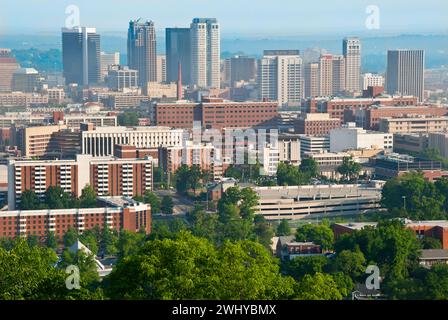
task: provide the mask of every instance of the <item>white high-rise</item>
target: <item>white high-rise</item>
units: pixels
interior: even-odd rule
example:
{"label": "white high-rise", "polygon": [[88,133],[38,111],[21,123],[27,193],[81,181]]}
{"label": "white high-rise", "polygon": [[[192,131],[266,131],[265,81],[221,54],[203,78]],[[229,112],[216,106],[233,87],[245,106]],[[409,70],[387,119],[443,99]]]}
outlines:
{"label": "white high-rise", "polygon": [[343,39],[343,55],[345,59],[345,66],[346,70],[345,74],[346,80],[345,86],[345,90],[349,92],[354,93],[360,92],[360,83],[361,61],[361,40],[356,37],[352,37]]}
{"label": "white high-rise", "polygon": [[387,58],[387,68],[386,79],[387,93],[391,94],[412,95],[416,97],[421,101],[424,99],[424,50],[389,50]]}
{"label": "white high-rise", "polygon": [[265,50],[263,58],[259,62],[258,74],[259,84],[259,93],[261,99],[267,99],[277,101],[281,106],[289,103],[299,103],[304,96],[303,87],[302,64],[302,59],[299,54],[299,50]]}
{"label": "white high-rise", "polygon": [[362,79],[361,81],[363,90],[367,90],[369,86],[370,87],[384,87],[384,78],[382,75],[369,73],[366,73],[362,75]]}
{"label": "white high-rise", "polygon": [[194,18],[190,26],[191,60],[191,84],[204,88],[220,88],[220,29],[219,24],[215,18]]}

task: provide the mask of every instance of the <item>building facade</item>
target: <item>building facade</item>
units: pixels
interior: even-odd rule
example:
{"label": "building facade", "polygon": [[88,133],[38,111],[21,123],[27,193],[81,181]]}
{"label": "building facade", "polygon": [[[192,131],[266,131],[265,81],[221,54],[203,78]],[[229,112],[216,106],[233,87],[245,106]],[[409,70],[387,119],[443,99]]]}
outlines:
{"label": "building facade", "polygon": [[72,28],[62,28],[62,46],[63,68],[63,74],[66,80],[66,85],[76,83],[82,86],[86,86],[99,83],[101,80],[100,35],[96,33],[96,28],[78,27]]}
{"label": "building facade", "polygon": [[102,201],[105,205],[104,207],[83,209],[60,209],[54,210],[50,209],[38,210],[1,211],[0,216],[0,237],[10,239],[29,236],[46,237],[49,232],[53,232],[56,237],[61,239],[71,227],[81,234],[86,230],[92,229],[97,226],[101,230],[107,228],[118,231],[125,230],[135,232],[142,230],[149,234],[151,230],[151,209],[149,205],[135,202],[131,199],[103,198]]}
{"label": "building facade", "polygon": [[190,30],[191,60],[190,64],[191,72],[191,84],[203,88],[220,88],[220,26],[216,19],[212,18],[194,18],[190,26]]}
{"label": "building facade", "polygon": [[411,95],[417,97],[420,102],[424,100],[424,63],[425,55],[424,50],[389,50],[387,57],[386,87],[386,91],[390,94]]}
{"label": "building facade", "polygon": [[360,87],[361,63],[361,40],[356,37],[352,37],[343,39],[343,45],[342,47],[343,51],[343,55],[345,59],[345,90],[348,92],[357,93],[361,92]]}
{"label": "building facade", "polygon": [[291,103],[300,103],[304,93],[303,88],[302,65],[302,59],[299,50],[265,50],[263,58],[259,61],[258,72],[259,91],[260,99],[273,101],[277,101],[279,105]]}
{"label": "building facade", "polygon": [[129,25],[127,43],[127,52],[128,66],[130,69],[137,70],[139,75],[139,84],[142,88],[150,81],[157,82],[157,64],[156,41],[156,35],[154,23],[153,21],[140,22],[140,20],[135,20],[130,22]]}

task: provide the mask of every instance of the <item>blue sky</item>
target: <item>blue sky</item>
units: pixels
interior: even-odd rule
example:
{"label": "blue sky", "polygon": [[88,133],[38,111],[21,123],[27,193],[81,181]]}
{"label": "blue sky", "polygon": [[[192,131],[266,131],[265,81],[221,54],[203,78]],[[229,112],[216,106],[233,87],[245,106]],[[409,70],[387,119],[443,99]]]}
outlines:
{"label": "blue sky", "polygon": [[[79,6],[81,25],[97,27],[100,32],[125,32],[129,19],[139,17],[155,21],[157,30],[172,26],[187,26],[193,17],[216,17],[220,22],[223,35],[258,36],[294,36],[298,35],[368,33],[372,34],[405,33],[448,33],[448,0],[316,0],[166,0],[0,0],[0,34],[25,33],[48,33],[59,32],[66,19],[65,8],[72,4]],[[365,28],[365,21],[367,17],[366,9],[367,5],[376,5],[380,10],[380,29],[372,31]]]}

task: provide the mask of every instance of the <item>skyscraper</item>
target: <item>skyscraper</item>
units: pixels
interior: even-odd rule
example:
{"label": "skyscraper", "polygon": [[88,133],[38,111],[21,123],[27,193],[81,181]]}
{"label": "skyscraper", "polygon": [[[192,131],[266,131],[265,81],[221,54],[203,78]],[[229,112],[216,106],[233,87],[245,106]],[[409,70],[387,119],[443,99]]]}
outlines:
{"label": "skyscraper", "polygon": [[215,18],[194,18],[190,26],[191,56],[191,84],[204,88],[220,88],[220,31],[219,24]]}
{"label": "skyscraper", "polygon": [[258,74],[260,97],[262,99],[276,100],[281,106],[288,103],[296,103],[300,102],[303,96],[302,61],[299,50],[265,50],[263,58],[259,61]]}
{"label": "skyscraper", "polygon": [[167,82],[173,82],[177,81],[178,73],[178,65],[181,64],[182,70],[182,83],[185,85],[189,85],[191,78],[191,67],[190,69],[191,59],[190,28],[166,28],[166,72]]}
{"label": "skyscraper", "polygon": [[101,65],[101,76],[102,80],[104,80],[108,73],[109,66],[114,65],[119,65],[120,63],[120,53],[118,52],[108,53],[102,52],[100,53]]}
{"label": "skyscraper", "polygon": [[304,72],[304,86],[305,98],[314,97],[318,96],[319,94],[319,64],[317,63],[309,63],[305,65]]}
{"label": "skyscraper", "polygon": [[8,49],[0,49],[0,92],[10,92],[12,89],[12,81],[14,72],[18,70],[20,67],[15,58],[11,57],[11,51]]}
{"label": "skyscraper", "polygon": [[93,84],[99,83],[101,79],[100,54],[100,35],[96,33],[96,28],[78,27],[72,28],[63,28],[62,33],[63,74],[67,84],[74,83],[85,86]]}
{"label": "skyscraper", "polygon": [[236,82],[243,80],[244,81],[249,81],[256,78],[256,62],[255,58],[244,56],[235,56],[230,59],[230,86],[234,86]]}
{"label": "skyscraper", "polygon": [[322,55],[319,61],[319,96],[331,96],[339,94],[343,92],[345,87],[346,77],[345,60],[344,56],[327,54],[326,55]]}
{"label": "skyscraper", "polygon": [[391,94],[412,95],[418,98],[419,102],[423,100],[424,90],[424,50],[389,50],[387,58],[386,87],[388,93]]}
{"label": "skyscraper", "polygon": [[139,72],[139,83],[141,87],[145,87],[148,82],[157,82],[157,65],[156,42],[156,36],[154,24],[152,21],[140,22],[140,18],[139,20],[130,21],[128,30],[127,49],[128,68],[136,70]]}
{"label": "skyscraper", "polygon": [[166,78],[166,55],[157,55],[157,82],[160,83],[165,83],[167,79]]}
{"label": "skyscraper", "polygon": [[345,86],[345,90],[352,93],[360,92],[360,83],[361,61],[361,42],[359,38],[355,37],[352,37],[343,39],[343,55],[345,59],[345,75],[346,79]]}

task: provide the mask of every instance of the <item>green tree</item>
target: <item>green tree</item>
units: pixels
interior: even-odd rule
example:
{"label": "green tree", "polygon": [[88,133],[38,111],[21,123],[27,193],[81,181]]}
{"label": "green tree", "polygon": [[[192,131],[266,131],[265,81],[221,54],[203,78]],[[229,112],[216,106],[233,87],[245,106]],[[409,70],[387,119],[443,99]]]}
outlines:
{"label": "green tree", "polygon": [[310,176],[306,172],[302,172],[299,168],[289,164],[285,163],[279,163],[277,170],[277,184],[281,186],[288,185],[292,186],[297,185],[304,185],[310,183]]}
{"label": "green tree", "polygon": [[118,256],[120,259],[128,256],[133,254],[137,252],[139,247],[142,246],[145,240],[145,234],[138,232],[138,233],[125,230],[121,230],[119,235],[119,239],[117,244],[118,248]]}
{"label": "green tree", "polygon": [[147,192],[146,190],[144,197],[144,201],[145,203],[149,203],[151,207],[151,212],[154,213],[159,213],[161,210],[161,202],[158,196],[152,192],[148,190]]}
{"label": "green tree", "polygon": [[425,236],[424,238],[420,240],[420,242],[422,249],[442,249],[442,245],[441,241],[435,238]]}
{"label": "green tree", "polygon": [[338,286],[331,275],[326,274],[322,273],[317,273],[313,275],[306,275],[298,282],[296,290],[296,298],[300,300],[341,300],[343,297],[341,293],[338,288]]}
{"label": "green tree", "polygon": [[323,224],[306,224],[301,226],[297,228],[296,235],[296,240],[303,242],[313,242],[316,244],[321,245],[324,250],[331,249],[333,248],[334,238],[333,232],[330,227],[326,224],[322,223]]}
{"label": "green tree", "polygon": [[137,112],[123,112],[125,113],[120,113],[118,116],[118,122],[120,126],[137,126],[139,121],[138,122],[139,116]]}
{"label": "green tree", "polygon": [[257,241],[262,244],[267,248],[270,249],[271,247],[272,239],[274,235],[275,234],[273,229],[269,222],[261,215],[257,215],[254,220],[254,232],[256,236]]}
{"label": "green tree", "polygon": [[97,206],[97,198],[94,190],[90,185],[86,185],[82,190],[82,192],[80,198],[80,206],[83,208],[93,208]]}
{"label": "green tree", "polygon": [[319,169],[316,160],[315,160],[311,158],[305,158],[303,159],[302,159],[299,169],[308,176],[312,178],[318,177],[319,173]]}
{"label": "green tree", "polygon": [[53,231],[48,231],[45,238],[45,244],[48,248],[55,249],[56,249],[58,244],[57,241],[57,240]]}
{"label": "green tree", "polygon": [[173,214],[173,206],[174,208],[173,200],[171,196],[167,195],[162,198],[161,205],[161,210],[163,214]]}
{"label": "green tree", "polygon": [[0,300],[42,300],[85,299],[101,298],[101,295],[94,293],[83,287],[79,290],[68,291],[64,282],[67,276],[64,270],[54,267],[59,258],[52,249],[39,246],[30,247],[24,239],[20,239],[8,250],[0,246]]}
{"label": "green tree", "polygon": [[189,184],[189,177],[190,171],[188,166],[184,165],[180,166],[182,167],[179,167],[175,174],[176,180],[176,188],[177,192],[181,194],[185,194],[188,190],[190,185]]}
{"label": "green tree", "polygon": [[291,235],[292,232],[288,221],[285,219],[283,220],[281,220],[281,221],[277,227],[276,234],[278,236],[287,236]]}
{"label": "green tree", "polygon": [[34,191],[30,190],[24,190],[21,195],[20,197],[20,201],[19,206],[21,210],[33,210],[40,209],[41,207],[41,203],[38,197]]}
{"label": "green tree", "polygon": [[357,179],[362,168],[360,164],[354,161],[352,157],[344,157],[343,160],[342,164],[337,168],[338,173],[339,173],[347,180],[352,180]]}
{"label": "green tree", "polygon": [[76,230],[74,228],[70,227],[69,227],[67,231],[64,235],[63,238],[63,242],[65,247],[70,247],[74,244],[75,244],[78,239],[78,234]]}
{"label": "green tree", "polygon": [[127,257],[120,261],[109,277],[108,295],[113,299],[220,299],[276,299],[287,298],[293,295],[293,279],[281,276],[276,260],[272,258],[269,252],[259,244],[248,241],[234,243],[226,242],[220,247],[215,247],[207,240],[203,238],[197,238],[186,232],[182,232],[174,239],[168,239],[149,241],[141,248],[137,254]]}
{"label": "green tree", "polygon": [[294,279],[299,280],[306,275],[313,275],[317,273],[324,273],[324,271],[329,262],[327,257],[320,255],[314,256],[302,256],[296,257],[289,261],[285,261],[282,266],[285,274],[293,277]]}
{"label": "green tree", "polygon": [[70,207],[70,204],[71,196],[62,189],[61,187],[57,186],[49,186],[45,193],[45,202],[47,206],[51,209],[62,209]]}
{"label": "green tree", "polygon": [[358,249],[355,251],[343,250],[337,254],[332,263],[332,267],[335,271],[340,272],[351,277],[353,279],[360,279],[361,275],[365,274],[366,266],[366,260],[363,253]]}
{"label": "green tree", "polygon": [[[443,209],[448,195],[440,193],[436,185],[425,178],[422,173],[410,172],[399,177],[388,180],[384,186],[382,192],[382,205],[391,211],[399,209],[405,209],[407,216],[413,219],[435,219],[444,218]],[[437,186],[443,190],[442,183]]]}

